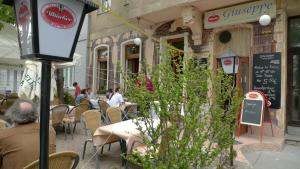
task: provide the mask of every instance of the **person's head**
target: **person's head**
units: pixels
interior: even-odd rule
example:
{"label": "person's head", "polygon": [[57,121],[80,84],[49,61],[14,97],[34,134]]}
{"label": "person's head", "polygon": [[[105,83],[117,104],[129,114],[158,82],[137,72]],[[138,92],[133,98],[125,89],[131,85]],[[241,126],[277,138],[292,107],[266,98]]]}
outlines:
{"label": "person's head", "polygon": [[113,93],[113,89],[109,88],[108,91],[108,93]]}
{"label": "person's head", "polygon": [[75,87],[79,84],[76,82],[75,82],[73,83],[73,87]]}
{"label": "person's head", "polygon": [[91,88],[87,88],[86,91],[89,95],[92,91]]}
{"label": "person's head", "polygon": [[[9,116],[13,123],[20,124],[25,124],[32,123],[36,121],[38,117],[37,107],[36,106],[31,100],[19,99],[14,102],[14,104],[7,110],[6,114]],[[45,111],[44,113],[46,113]]]}
{"label": "person's head", "polygon": [[81,94],[86,94],[87,90],[88,89],[82,89],[81,92]]}
{"label": "person's head", "polygon": [[116,87],[115,90],[115,92],[120,92],[120,87]]}

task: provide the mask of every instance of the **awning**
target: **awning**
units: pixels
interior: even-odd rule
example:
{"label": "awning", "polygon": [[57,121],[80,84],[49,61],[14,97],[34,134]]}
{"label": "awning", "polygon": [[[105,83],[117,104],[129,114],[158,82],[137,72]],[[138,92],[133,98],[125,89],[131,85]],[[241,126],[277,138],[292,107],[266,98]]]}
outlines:
{"label": "awning", "polygon": [[[25,67],[24,71],[20,85],[19,89],[18,94],[20,98],[34,99],[36,97],[40,98],[41,86],[41,62],[30,61],[26,61],[25,63]],[[51,76],[51,91],[50,100],[53,100],[55,94],[57,90],[56,91],[57,86],[56,85],[56,81],[54,75],[54,68],[52,65]]]}

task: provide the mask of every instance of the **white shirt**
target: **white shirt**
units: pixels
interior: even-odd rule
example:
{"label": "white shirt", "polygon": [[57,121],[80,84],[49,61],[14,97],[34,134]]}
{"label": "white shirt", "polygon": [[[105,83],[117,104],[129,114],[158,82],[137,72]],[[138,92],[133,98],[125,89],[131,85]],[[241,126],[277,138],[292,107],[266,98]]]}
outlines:
{"label": "white shirt", "polygon": [[119,107],[121,103],[125,103],[124,102],[123,98],[121,94],[117,92],[117,93],[114,94],[111,98],[108,103],[111,107]]}

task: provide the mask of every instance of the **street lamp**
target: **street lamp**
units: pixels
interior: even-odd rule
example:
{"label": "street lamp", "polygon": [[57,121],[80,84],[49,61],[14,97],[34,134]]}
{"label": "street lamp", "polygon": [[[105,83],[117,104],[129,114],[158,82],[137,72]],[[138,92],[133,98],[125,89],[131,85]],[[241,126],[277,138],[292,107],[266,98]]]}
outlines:
{"label": "street lamp", "polygon": [[271,19],[270,15],[265,14],[263,15],[259,18],[259,21],[260,25],[265,26],[269,25],[271,21]]}
{"label": "street lamp", "polygon": [[143,41],[139,38],[135,38],[134,40],[134,44],[139,46],[142,42]]}
{"label": "street lamp", "polygon": [[[234,94],[234,89],[236,85],[236,73],[238,72],[239,62],[239,58],[235,53],[230,50],[229,51],[224,53],[220,56],[222,64],[222,67],[225,73],[227,74],[231,74],[233,75],[232,86],[231,93],[228,105],[230,105],[232,101],[233,100],[231,100]],[[230,148],[230,165],[233,166],[233,143]],[[231,125],[232,129],[235,122],[235,120],[234,119]],[[234,137],[234,132],[233,130],[232,137]]]}
{"label": "street lamp", "polygon": [[40,165],[39,169],[48,169],[48,161],[49,129],[49,117],[50,97],[51,63],[53,61],[58,62],[73,61],[73,56],[85,15],[86,14],[97,9],[97,5],[88,0],[62,0],[58,1],[48,0],[3,0],[3,3],[9,5],[14,5],[16,17],[20,50],[21,55],[21,59],[37,60],[42,62],[41,95],[40,118]]}

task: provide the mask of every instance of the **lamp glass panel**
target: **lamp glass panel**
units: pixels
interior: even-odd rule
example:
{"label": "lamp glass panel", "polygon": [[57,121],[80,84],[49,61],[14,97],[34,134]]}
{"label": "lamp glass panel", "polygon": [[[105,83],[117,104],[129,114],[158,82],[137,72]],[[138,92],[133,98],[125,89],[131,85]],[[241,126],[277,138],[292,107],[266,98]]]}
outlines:
{"label": "lamp glass panel", "polygon": [[[222,65],[223,69],[226,74],[232,74],[233,72],[233,68],[234,58],[233,56],[231,57],[225,57],[221,58]],[[239,58],[237,57],[235,57],[235,66],[234,70],[235,69],[234,73],[237,73],[238,71],[239,62]]]}
{"label": "lamp glass panel", "polygon": [[39,34],[39,38],[40,54],[62,57],[63,58],[69,58],[70,54],[74,41],[82,14],[84,7],[84,3],[77,1],[62,0],[58,1],[44,0],[38,0],[38,16]]}
{"label": "lamp glass panel", "polygon": [[30,0],[15,0],[15,5],[17,24],[19,34],[20,50],[22,52],[20,52],[22,56],[25,55],[31,54],[33,53],[32,36],[33,32],[32,31],[32,13]]}

